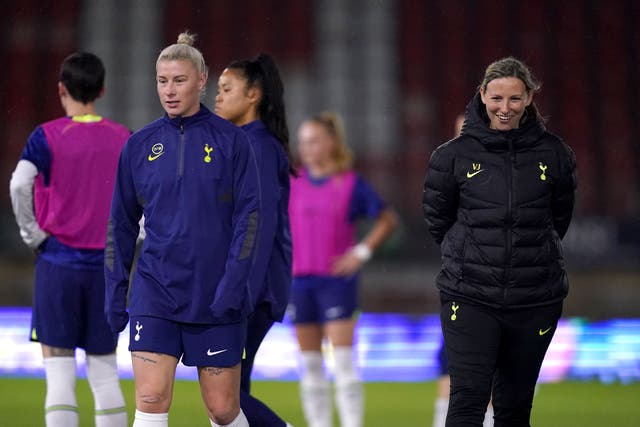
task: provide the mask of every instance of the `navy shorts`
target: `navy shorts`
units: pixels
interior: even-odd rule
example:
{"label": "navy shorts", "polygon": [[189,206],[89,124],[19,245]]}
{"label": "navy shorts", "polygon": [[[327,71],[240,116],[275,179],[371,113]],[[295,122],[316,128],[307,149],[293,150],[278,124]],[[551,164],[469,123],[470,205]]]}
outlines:
{"label": "navy shorts", "polygon": [[230,367],[239,364],[243,357],[247,331],[246,321],[236,323],[220,325],[209,325],[182,323],[160,318],[145,316],[132,316],[129,325],[130,333],[129,350],[150,352],[166,354],[173,356],[187,366],[210,367]]}
{"label": "navy shorts", "polygon": [[287,309],[287,315],[290,321],[295,324],[314,323],[323,323],[334,320],[351,318],[357,309],[358,291],[358,275],[347,277],[329,277],[309,276],[297,277],[293,279],[291,292],[290,303]]}
{"label": "navy shorts", "polygon": [[104,313],[104,269],[90,270],[76,269],[52,263],[38,257],[35,270],[35,282],[30,339],[49,346],[69,349],[80,348],[91,354],[106,354],[111,353],[116,350],[118,334],[111,332]]}

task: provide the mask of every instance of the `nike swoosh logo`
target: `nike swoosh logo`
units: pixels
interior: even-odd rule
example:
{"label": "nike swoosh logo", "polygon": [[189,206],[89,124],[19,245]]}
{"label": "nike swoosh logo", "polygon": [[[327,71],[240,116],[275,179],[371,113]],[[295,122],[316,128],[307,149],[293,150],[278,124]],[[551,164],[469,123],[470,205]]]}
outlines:
{"label": "nike swoosh logo", "polygon": [[550,327],[548,328],[547,329],[543,331],[542,329],[539,329],[539,335],[542,336],[549,332],[552,328]]}
{"label": "nike swoosh logo", "polygon": [[480,173],[484,171],[483,169],[476,171],[472,173],[471,172],[467,172],[466,176],[468,177],[466,178],[471,178]]}
{"label": "nike swoosh logo", "polygon": [[213,356],[227,351],[229,349],[225,349],[216,351],[212,351],[209,349],[208,348],[207,355],[209,356]]}
{"label": "nike swoosh logo", "polygon": [[165,153],[163,152],[156,155],[153,155],[149,154],[148,157],[148,161],[153,161]]}

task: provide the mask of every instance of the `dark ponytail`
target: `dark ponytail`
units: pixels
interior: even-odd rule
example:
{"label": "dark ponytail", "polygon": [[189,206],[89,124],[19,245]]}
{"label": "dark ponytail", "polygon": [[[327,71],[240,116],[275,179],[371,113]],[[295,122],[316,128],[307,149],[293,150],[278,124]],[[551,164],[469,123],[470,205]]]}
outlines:
{"label": "dark ponytail", "polygon": [[[241,71],[247,79],[247,86],[250,88],[257,85],[261,91],[261,99],[257,111],[261,120],[267,128],[281,143],[285,151],[290,162],[291,162],[291,156],[289,144],[289,133],[286,120],[283,84],[278,70],[274,61],[270,55],[266,54],[260,54],[253,60],[234,61],[227,68]],[[290,173],[295,176],[295,170],[290,166]]]}

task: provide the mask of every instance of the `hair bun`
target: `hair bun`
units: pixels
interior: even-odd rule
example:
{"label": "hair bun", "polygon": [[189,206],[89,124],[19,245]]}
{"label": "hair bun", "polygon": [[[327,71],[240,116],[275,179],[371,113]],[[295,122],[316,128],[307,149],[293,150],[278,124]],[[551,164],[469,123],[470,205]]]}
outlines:
{"label": "hair bun", "polygon": [[193,46],[196,38],[195,34],[191,34],[187,31],[180,33],[177,40],[177,44],[184,44],[189,46]]}

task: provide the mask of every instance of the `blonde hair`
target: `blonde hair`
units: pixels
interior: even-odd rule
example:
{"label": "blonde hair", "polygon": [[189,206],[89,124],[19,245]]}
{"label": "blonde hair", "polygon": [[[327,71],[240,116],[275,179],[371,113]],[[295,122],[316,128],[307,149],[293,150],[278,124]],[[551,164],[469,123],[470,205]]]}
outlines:
{"label": "blonde hair", "polygon": [[191,34],[187,31],[186,31],[179,34],[176,45],[175,43],[163,49],[159,55],[156,64],[156,68],[160,61],[185,60],[191,62],[199,73],[208,76],[208,69],[206,65],[202,53],[197,48],[193,47],[196,38],[196,34]]}
{"label": "blonde hair", "polygon": [[488,83],[495,79],[509,77],[514,77],[520,79],[523,83],[527,91],[535,93],[539,91],[542,85],[538,82],[529,68],[525,63],[513,57],[506,57],[492,63],[486,68],[484,77],[480,85],[483,90],[486,90]]}
{"label": "blonde hair", "polygon": [[339,172],[343,172],[351,168],[353,163],[353,156],[352,152],[346,143],[346,139],[343,122],[338,114],[331,112],[323,112],[308,119],[307,122],[316,123],[324,127],[335,142],[335,148],[332,154],[332,159],[336,164]]}
{"label": "blonde hair", "polygon": [[[498,60],[487,66],[483,79],[478,89],[486,91],[489,83],[495,79],[509,77],[515,77],[522,81],[528,94],[533,94],[540,91],[542,85],[534,76],[530,69],[525,63],[520,60],[510,56]],[[528,115],[534,117],[541,122],[546,121],[533,101],[525,110],[525,114],[521,120],[525,120]]]}

